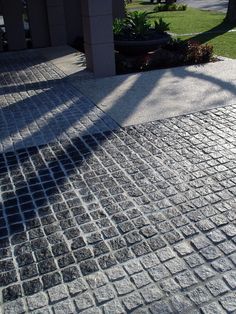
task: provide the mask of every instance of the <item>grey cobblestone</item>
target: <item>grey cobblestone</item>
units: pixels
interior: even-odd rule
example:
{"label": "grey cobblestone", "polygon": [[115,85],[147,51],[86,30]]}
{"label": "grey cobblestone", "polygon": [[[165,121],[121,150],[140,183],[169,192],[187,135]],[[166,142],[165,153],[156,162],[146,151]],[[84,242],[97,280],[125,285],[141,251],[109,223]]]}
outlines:
{"label": "grey cobblestone", "polygon": [[162,293],[160,289],[154,284],[143,288],[140,290],[143,297],[146,303],[151,303],[155,301],[160,300],[162,297]]}
{"label": "grey cobblestone", "polygon": [[236,310],[236,293],[234,292],[230,293],[228,293],[228,294],[220,298],[220,302],[224,309],[228,312],[232,312]]}
{"label": "grey cobblestone", "polygon": [[193,254],[189,256],[186,256],[184,259],[187,264],[192,268],[196,267],[197,266],[202,265],[204,262],[203,258],[197,254]]}
{"label": "grey cobblestone", "polygon": [[35,310],[30,313],[37,314],[50,314],[54,312],[50,309],[51,308],[46,307],[44,308],[43,308],[36,310]]}
{"label": "grey cobblestone", "polygon": [[151,304],[150,310],[152,314],[172,314],[173,312],[172,308],[170,306],[167,302],[163,301],[157,301],[159,302],[155,302],[152,306]]}
{"label": "grey cobblestone", "polygon": [[172,274],[175,274],[182,271],[187,269],[187,267],[185,263],[182,259],[178,258],[176,258],[174,259],[169,261],[165,263],[165,265]]}
{"label": "grey cobblestone", "polygon": [[189,312],[192,310],[190,310],[193,306],[191,302],[185,296],[178,294],[171,298],[171,302],[172,306],[177,313],[181,313],[189,311]]}
{"label": "grey cobblestone", "polygon": [[156,281],[158,281],[169,276],[170,274],[166,267],[163,265],[159,265],[149,269],[148,272],[153,280]]}
{"label": "grey cobblestone", "polygon": [[26,312],[25,307],[23,301],[20,299],[7,303],[4,304],[4,314],[22,314]]}
{"label": "grey cobblestone", "polygon": [[221,252],[219,251],[217,247],[213,246],[209,246],[205,248],[200,251],[204,258],[208,261],[212,261],[217,258],[221,256]]}
{"label": "grey cobblestone", "polygon": [[211,264],[214,269],[219,272],[225,272],[231,270],[233,266],[232,265],[228,259],[224,257],[220,258],[212,262]]}
{"label": "grey cobblestone", "polygon": [[206,284],[207,288],[209,289],[213,296],[215,296],[215,297],[220,295],[228,291],[229,291],[229,289],[225,283],[224,284],[223,280],[219,279],[214,279],[216,280],[212,280]]}
{"label": "grey cobblestone", "polygon": [[198,283],[197,282],[197,281],[193,274],[189,271],[185,271],[180,274],[178,274],[175,278],[179,284],[182,288],[186,288],[191,286]]}
{"label": "grey cobblestone", "polygon": [[107,303],[103,306],[103,310],[105,314],[124,314],[125,312],[125,311],[119,302],[120,301],[114,300],[112,301],[111,301]]}
{"label": "grey cobblestone", "polygon": [[65,301],[58,303],[53,306],[53,313],[58,314],[71,314],[75,313],[74,305],[73,305],[71,301],[67,300],[63,300]]}
{"label": "grey cobblestone", "polygon": [[176,291],[180,289],[180,287],[177,283],[173,278],[166,278],[168,279],[164,279],[160,282],[160,286],[163,291],[167,293],[173,293],[171,292]]}
{"label": "grey cobblestone", "polygon": [[81,313],[86,314],[92,314],[90,313],[95,314],[101,314],[102,312],[99,308],[95,307],[93,307],[93,308],[85,310]]}
{"label": "grey cobblestone", "polygon": [[181,257],[184,256],[191,254],[194,250],[193,249],[188,242],[183,242],[179,244],[174,247],[175,249]]}
{"label": "grey cobblestone", "polygon": [[201,311],[205,314],[222,314],[226,313],[220,305],[216,302],[215,302],[213,303],[212,303],[208,305],[203,306],[201,309]]}
{"label": "grey cobblestone", "polygon": [[71,296],[74,296],[83,292],[87,290],[88,289],[84,280],[80,278],[80,279],[75,280],[72,282],[68,284],[68,289]]}
{"label": "grey cobblestone", "polygon": [[81,294],[75,298],[75,302],[77,310],[80,311],[84,310],[93,306],[94,304],[94,302],[91,296],[87,293],[82,293],[84,294]]}
{"label": "grey cobblestone", "polygon": [[159,264],[160,263],[158,258],[157,257],[154,253],[152,253],[150,254],[145,256],[140,259],[140,261],[143,267],[146,269],[150,268]]}
{"label": "grey cobblestone", "polygon": [[229,257],[232,262],[236,265],[236,253],[233,254],[229,256]]}
{"label": "grey cobblestone", "polygon": [[45,306],[47,306],[48,302],[47,298],[45,294],[45,293],[40,292],[42,293],[35,294],[34,296],[29,296],[27,299],[28,307],[30,311],[35,310],[41,308]]}
{"label": "grey cobblestone", "polygon": [[227,242],[220,243],[218,246],[218,248],[222,251],[223,251],[224,254],[228,255],[236,251],[236,247],[235,244],[229,241],[225,241]]}
{"label": "grey cobblestone", "polygon": [[123,279],[114,283],[114,285],[116,289],[119,296],[122,295],[124,295],[133,291],[134,290],[134,286],[132,284],[129,279],[125,278],[126,279]]}
{"label": "grey cobblestone", "polygon": [[65,287],[66,286],[61,285],[59,286],[57,286],[49,289],[48,292],[50,302],[53,303],[59,302],[59,301],[67,298],[68,297],[68,293]]}
{"label": "grey cobblestone", "polygon": [[112,281],[118,280],[124,277],[126,274],[122,267],[118,266],[116,266],[112,268],[108,270],[107,269],[107,274],[108,278]]}
{"label": "grey cobblestone", "polygon": [[157,252],[157,256],[158,256],[161,262],[163,262],[170,259],[175,257],[175,255],[173,251],[174,250],[172,250],[169,248],[164,248],[162,249]]}
{"label": "grey cobblestone", "polygon": [[0,56],[0,245],[0,300],[3,304],[4,313],[84,313],[163,313],[235,313],[236,218],[235,203],[236,188],[236,149],[235,132],[236,112],[235,105],[194,114],[122,128],[81,94],[54,65],[41,59],[36,52],[23,52],[18,54],[4,54]]}
{"label": "grey cobblestone", "polygon": [[134,260],[133,261],[126,263],[124,267],[128,274],[131,275],[135,274],[136,273],[142,271],[142,268],[139,262]]}
{"label": "grey cobblestone", "polygon": [[87,282],[89,285],[91,289],[99,288],[100,287],[106,284],[108,281],[105,275],[106,274],[101,273],[97,273],[92,275],[91,275],[87,277]]}
{"label": "grey cobblestone", "polygon": [[132,276],[131,278],[135,285],[138,289],[150,283],[151,281],[150,277],[148,276],[146,272],[140,272],[142,273],[138,273]]}
{"label": "grey cobblestone", "polygon": [[7,302],[8,301],[12,301],[22,296],[22,293],[20,285],[12,285],[7,287],[2,290],[3,301]]}
{"label": "grey cobblestone", "polygon": [[99,288],[94,291],[95,298],[98,303],[99,304],[104,303],[109,301],[115,297],[115,294],[111,286],[110,285],[106,285],[104,286]]}
{"label": "grey cobblestone", "polygon": [[199,287],[191,291],[188,295],[191,300],[197,305],[201,305],[202,303],[210,301],[211,297],[209,293],[206,288],[202,287]]}
{"label": "grey cobblestone", "polygon": [[212,231],[209,233],[207,235],[213,243],[218,243],[223,242],[226,238],[223,233],[219,230],[216,230]]}
{"label": "grey cobblestone", "polygon": [[195,274],[196,272],[197,276],[203,280],[209,279],[210,278],[214,276],[215,275],[215,271],[207,265],[201,265],[201,266],[195,269]]}
{"label": "grey cobblestone", "polygon": [[234,270],[233,270],[229,272],[224,275],[224,278],[228,285],[233,289],[235,289],[236,287],[236,271]]}
{"label": "grey cobblestone", "polygon": [[123,298],[123,303],[127,311],[133,311],[137,308],[143,305],[143,303],[140,294],[136,292],[134,292],[130,294]]}

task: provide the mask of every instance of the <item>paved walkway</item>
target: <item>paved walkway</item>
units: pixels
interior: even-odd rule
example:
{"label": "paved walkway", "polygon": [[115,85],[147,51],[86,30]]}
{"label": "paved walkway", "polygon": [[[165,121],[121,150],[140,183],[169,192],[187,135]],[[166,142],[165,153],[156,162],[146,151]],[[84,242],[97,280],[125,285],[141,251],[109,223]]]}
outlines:
{"label": "paved walkway", "polygon": [[1,55],[1,97],[0,122],[1,130],[0,179],[1,193],[0,216],[0,302],[4,314],[13,313],[78,313],[89,314],[150,313],[154,314],[181,313],[236,313],[236,201],[236,106],[230,106],[174,118],[121,128],[107,115],[85,98],[52,63],[45,62],[36,55],[31,57],[23,55]]}
{"label": "paved walkway", "polygon": [[49,62],[45,62],[39,54],[35,52],[28,53],[24,52],[19,55],[19,53],[3,54],[0,59],[0,124],[0,152],[38,145],[67,137],[77,136],[79,131],[85,134],[92,132],[96,132],[108,130],[116,126],[112,119],[104,115],[102,111],[96,107],[68,82],[65,74],[58,68]]}
{"label": "paved walkway", "polygon": [[155,121],[159,119],[167,118],[223,106],[236,104],[236,60],[228,59],[222,59],[222,61],[194,66],[186,66],[148,72],[116,76],[109,78],[78,80],[72,80],[73,84],[88,97],[102,110],[114,119],[120,126],[126,126]]}
{"label": "paved walkway", "polygon": [[192,7],[201,9],[205,10],[225,12],[227,11],[228,4],[228,0],[178,0],[178,2],[185,3],[189,6]]}

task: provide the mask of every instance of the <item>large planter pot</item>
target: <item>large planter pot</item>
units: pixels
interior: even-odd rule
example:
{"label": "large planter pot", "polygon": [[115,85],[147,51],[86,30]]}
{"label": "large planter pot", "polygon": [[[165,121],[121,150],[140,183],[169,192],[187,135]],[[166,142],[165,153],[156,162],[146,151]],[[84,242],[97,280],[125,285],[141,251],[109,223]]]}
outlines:
{"label": "large planter pot", "polygon": [[125,55],[129,55],[131,56],[144,54],[155,50],[162,45],[168,42],[171,38],[172,37],[168,34],[162,34],[164,35],[160,35],[160,37],[153,40],[115,40],[114,42],[115,46],[115,50],[120,53]]}

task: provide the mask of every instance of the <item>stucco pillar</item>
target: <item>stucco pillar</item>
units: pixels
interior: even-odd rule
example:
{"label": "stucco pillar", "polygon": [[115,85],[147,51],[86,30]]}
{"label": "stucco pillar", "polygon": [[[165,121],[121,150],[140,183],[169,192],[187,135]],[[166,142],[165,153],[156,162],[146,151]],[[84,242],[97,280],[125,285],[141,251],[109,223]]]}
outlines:
{"label": "stucco pillar", "polygon": [[51,42],[51,46],[58,46],[67,44],[66,27],[65,18],[64,5],[63,0],[46,0],[47,2],[48,23],[49,27],[50,38]]}
{"label": "stucco pillar", "polygon": [[82,15],[83,25],[84,39],[85,51],[88,70],[89,69],[94,72],[95,76],[99,77],[110,76],[115,75],[115,62],[114,45],[112,27],[112,0],[81,0],[82,8]]}
{"label": "stucco pillar", "polygon": [[4,23],[6,28],[6,33],[8,44],[9,50],[16,50],[25,49],[26,47],[25,33],[24,29],[23,20],[23,6],[21,1],[17,0],[2,0],[2,6],[4,19]]}

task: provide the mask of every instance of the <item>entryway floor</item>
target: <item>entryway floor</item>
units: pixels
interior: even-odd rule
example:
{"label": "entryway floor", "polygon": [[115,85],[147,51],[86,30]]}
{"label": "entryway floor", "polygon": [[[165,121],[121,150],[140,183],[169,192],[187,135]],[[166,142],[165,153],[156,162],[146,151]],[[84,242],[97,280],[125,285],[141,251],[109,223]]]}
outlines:
{"label": "entryway floor", "polygon": [[[80,313],[87,314],[110,314],[133,313],[139,314],[214,313],[235,313],[236,305],[236,106],[232,105],[187,115],[122,127],[71,84],[73,80],[52,62],[46,61],[36,52],[29,52],[0,55],[0,141],[0,310],[5,314],[39,313],[44,314]],[[181,103],[186,104],[184,97]]]}

